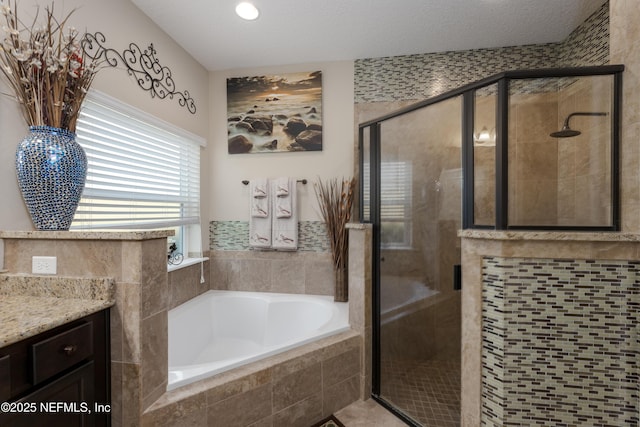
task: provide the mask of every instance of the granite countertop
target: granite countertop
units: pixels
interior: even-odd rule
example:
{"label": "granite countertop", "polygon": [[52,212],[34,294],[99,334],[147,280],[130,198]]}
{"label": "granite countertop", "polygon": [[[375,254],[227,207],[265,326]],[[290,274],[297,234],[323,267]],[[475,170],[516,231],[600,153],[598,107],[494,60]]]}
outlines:
{"label": "granite countertop", "polygon": [[78,278],[72,277],[7,274],[0,274],[0,342],[0,348],[112,306],[115,302],[115,281],[110,278]]}

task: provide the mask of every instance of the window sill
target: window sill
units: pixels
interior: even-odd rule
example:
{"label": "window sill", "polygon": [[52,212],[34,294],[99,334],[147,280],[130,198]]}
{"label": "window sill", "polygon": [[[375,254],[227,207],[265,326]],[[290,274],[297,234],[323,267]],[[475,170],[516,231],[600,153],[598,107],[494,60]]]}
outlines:
{"label": "window sill", "polygon": [[415,249],[411,246],[401,245],[381,245],[381,249],[383,250],[387,250],[406,251],[411,251]]}
{"label": "window sill", "polygon": [[167,265],[167,271],[170,272],[184,268],[193,265],[209,260],[209,258],[207,257],[202,257],[200,258],[187,258],[183,260],[183,262],[177,265]]}

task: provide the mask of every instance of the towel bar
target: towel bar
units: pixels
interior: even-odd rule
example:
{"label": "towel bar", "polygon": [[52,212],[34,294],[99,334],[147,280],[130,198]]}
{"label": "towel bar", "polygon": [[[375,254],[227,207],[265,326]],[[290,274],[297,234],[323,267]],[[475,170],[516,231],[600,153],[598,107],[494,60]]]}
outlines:
{"label": "towel bar", "polygon": [[[308,184],[307,183],[307,179],[300,179],[302,180],[297,180],[297,182],[302,183],[304,185]],[[249,180],[241,180],[242,184],[247,185],[249,184]]]}

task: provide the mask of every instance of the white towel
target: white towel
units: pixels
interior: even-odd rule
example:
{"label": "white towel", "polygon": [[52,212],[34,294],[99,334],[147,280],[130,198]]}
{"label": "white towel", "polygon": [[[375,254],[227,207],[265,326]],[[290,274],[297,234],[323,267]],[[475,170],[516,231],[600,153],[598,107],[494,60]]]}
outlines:
{"label": "white towel", "polygon": [[[287,218],[291,217],[292,213],[292,197],[290,197],[290,179],[286,178],[279,178],[274,181],[275,193],[276,196],[274,205],[275,207],[275,216],[278,218]],[[295,180],[293,183],[293,187],[295,190]]]}
{"label": "white towel", "polygon": [[289,195],[289,179],[285,177],[281,177],[276,180],[276,196],[281,197],[285,197]]}
{"label": "white towel", "polygon": [[[297,250],[298,236],[298,219],[296,201],[297,203],[296,184],[296,179],[286,178],[280,178],[271,182],[273,183],[272,194],[273,204],[277,209],[276,214],[272,216],[272,248],[279,250]],[[281,207],[283,211],[288,211],[288,216],[279,216],[278,211]],[[285,188],[288,187],[288,195],[285,195],[281,188]],[[283,184],[283,179],[288,183],[285,187]],[[282,195],[278,196],[279,188]]]}
{"label": "white towel", "polygon": [[266,179],[258,179],[250,181],[250,191],[251,215],[252,217],[267,218],[269,215],[268,181],[267,179]]}
{"label": "white towel", "polygon": [[249,199],[250,207],[249,247],[263,249],[270,248],[272,244],[272,222],[270,212],[269,181],[265,179],[250,180],[250,201]]}

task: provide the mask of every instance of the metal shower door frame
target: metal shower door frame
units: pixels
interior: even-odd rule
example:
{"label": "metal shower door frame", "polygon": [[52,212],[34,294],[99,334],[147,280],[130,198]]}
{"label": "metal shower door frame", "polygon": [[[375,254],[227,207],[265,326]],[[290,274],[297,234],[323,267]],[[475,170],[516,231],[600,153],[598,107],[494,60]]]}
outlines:
{"label": "metal shower door frame", "polygon": [[[622,74],[625,65],[600,66],[508,71],[500,73],[411,105],[372,120],[359,124],[359,202],[359,220],[372,224],[372,306],[372,346],[372,397],[409,425],[420,427],[416,422],[381,397],[380,296],[380,232],[381,124],[385,121],[441,102],[462,95],[462,167],[463,173],[462,208],[462,229],[530,230],[611,231],[620,230],[619,148],[622,96]],[[539,78],[583,77],[613,75],[613,85],[611,147],[611,224],[607,226],[509,226],[508,215],[508,158],[509,84],[511,80]],[[498,91],[496,122],[495,191],[496,197],[495,226],[474,224],[474,143],[473,139],[475,98],[476,90],[497,83]],[[368,221],[363,221],[365,199],[364,194],[364,157],[365,143],[369,148],[369,216]],[[365,142],[365,131],[369,128],[369,140]]]}

